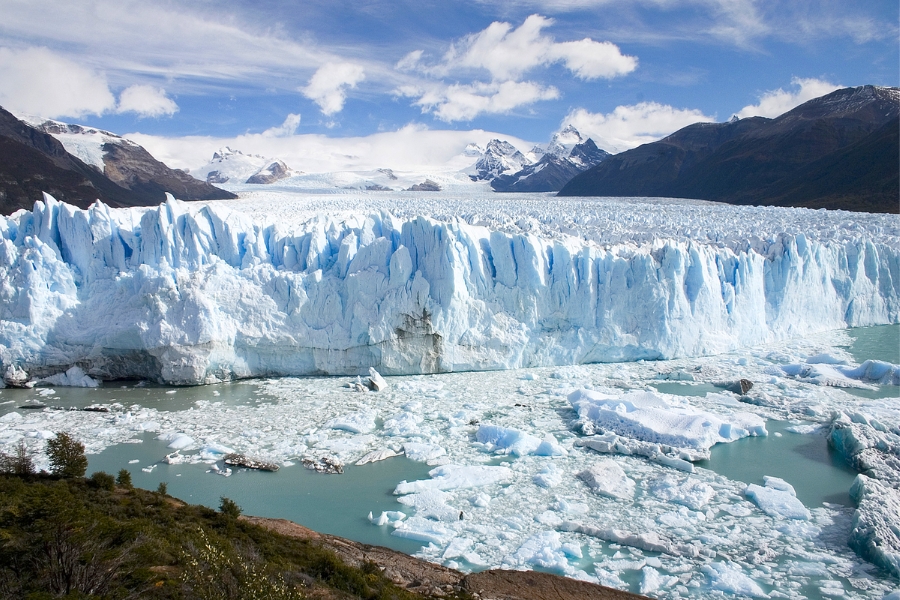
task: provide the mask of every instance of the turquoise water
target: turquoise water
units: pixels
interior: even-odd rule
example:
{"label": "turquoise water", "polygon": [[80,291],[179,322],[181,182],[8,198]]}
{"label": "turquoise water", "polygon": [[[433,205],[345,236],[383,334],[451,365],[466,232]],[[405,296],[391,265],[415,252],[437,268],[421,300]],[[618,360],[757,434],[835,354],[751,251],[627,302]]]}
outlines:
{"label": "turquoise water", "polygon": [[766,425],[769,435],[765,437],[750,437],[726,444],[718,444],[712,448],[710,460],[694,463],[699,467],[707,468],[732,480],[763,485],[765,476],[773,476],[782,478],[794,487],[798,498],[808,507],[818,507],[824,502],[853,506],[848,493],[857,473],[846,464],[842,457],[828,446],[826,436],[822,434],[796,434],[786,430],[791,424],[787,422],[769,420]]}
{"label": "turquoise water", "polygon": [[704,397],[709,393],[721,393],[727,391],[727,388],[723,386],[718,386],[708,383],[656,382],[651,384],[658,392],[668,394],[691,397]]}
{"label": "turquoise water", "polygon": [[847,349],[857,362],[862,362],[868,359],[880,360],[900,365],[900,324],[887,325],[850,329],[848,332],[853,341]]}
{"label": "turquoise water", "polygon": [[[392,492],[400,480],[424,479],[432,467],[400,457],[361,466],[347,465],[343,474],[320,474],[298,465],[282,468],[275,473],[235,468],[230,478],[207,472],[209,465],[170,465],[158,462],[168,451],[166,443],[155,439],[155,434],[144,434],[142,443],[111,446],[101,453],[89,456],[89,472],[104,471],[115,474],[124,467],[131,472],[134,485],[146,489],[156,489],[160,482],[166,482],[168,494],[194,504],[200,504],[217,509],[223,496],[233,499],[247,515],[288,519],[320,532],[332,534],[370,544],[387,546],[406,553],[413,553],[421,547],[421,543],[391,536],[389,526],[376,527],[367,520],[369,510],[377,516],[382,511],[403,509]],[[155,465],[150,473],[143,472],[142,468]]]}

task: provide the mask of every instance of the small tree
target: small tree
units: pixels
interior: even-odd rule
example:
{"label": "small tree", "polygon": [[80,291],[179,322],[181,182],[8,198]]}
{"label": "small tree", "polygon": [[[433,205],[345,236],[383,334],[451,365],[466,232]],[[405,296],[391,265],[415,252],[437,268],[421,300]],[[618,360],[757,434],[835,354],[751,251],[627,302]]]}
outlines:
{"label": "small tree", "polygon": [[236,519],[241,515],[242,509],[237,503],[225,496],[221,497],[220,511],[222,515],[230,519]]}
{"label": "small tree", "polygon": [[156,491],[157,491],[158,494],[167,495],[167,483],[165,482],[160,482]]}
{"label": "small tree", "polygon": [[133,485],[130,471],[124,468],[119,471],[117,475],[116,480],[116,484],[127,489],[132,489]]}
{"label": "small tree", "polygon": [[66,478],[79,478],[84,476],[87,469],[88,463],[85,453],[85,447],[68,433],[60,431],[54,438],[47,441],[47,454],[49,459],[52,474]]}
{"label": "small tree", "polygon": [[32,456],[25,443],[24,440],[20,440],[16,447],[14,454],[8,455],[4,453],[0,453],[0,472],[22,476],[30,475],[36,472]]}

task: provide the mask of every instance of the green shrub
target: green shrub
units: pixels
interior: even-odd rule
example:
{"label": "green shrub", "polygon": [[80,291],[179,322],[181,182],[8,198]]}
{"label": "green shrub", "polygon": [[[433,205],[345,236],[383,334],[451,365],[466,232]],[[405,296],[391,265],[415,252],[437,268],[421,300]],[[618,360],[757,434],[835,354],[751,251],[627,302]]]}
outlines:
{"label": "green shrub", "polygon": [[223,496],[221,498],[220,511],[222,515],[230,519],[237,519],[241,514],[242,510],[240,506],[232,500]]}
{"label": "green shrub", "polygon": [[122,487],[129,489],[133,488],[133,485],[130,471],[123,468],[118,473],[116,479],[116,484]]}
{"label": "green shrub", "polygon": [[85,453],[85,447],[68,433],[59,431],[55,437],[47,441],[46,451],[49,459],[52,474],[65,478],[79,478],[84,476],[87,469],[88,463]]}
{"label": "green shrub", "polygon": [[97,488],[112,491],[115,486],[115,479],[112,475],[102,471],[97,471],[92,474],[88,480],[90,484]]}
{"label": "green shrub", "polygon": [[160,482],[156,490],[158,494],[167,495],[167,483],[165,482]]}

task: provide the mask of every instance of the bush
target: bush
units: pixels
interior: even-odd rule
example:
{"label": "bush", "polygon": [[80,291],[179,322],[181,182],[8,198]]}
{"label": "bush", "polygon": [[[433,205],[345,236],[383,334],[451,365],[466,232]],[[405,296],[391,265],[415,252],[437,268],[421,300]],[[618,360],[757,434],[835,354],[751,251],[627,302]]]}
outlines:
{"label": "bush", "polygon": [[65,432],[59,432],[54,438],[47,441],[47,454],[49,459],[52,474],[65,478],[80,478],[84,476],[88,465],[84,445]]}
{"label": "bush", "polygon": [[116,484],[122,487],[129,489],[133,488],[133,485],[130,471],[123,468],[118,473],[116,479]]}
{"label": "bush", "polygon": [[93,473],[89,479],[89,482],[95,487],[106,490],[111,491],[115,488],[115,480],[113,476],[103,471],[98,471]]}
{"label": "bush", "polygon": [[157,491],[158,494],[167,495],[167,483],[165,482],[160,482],[156,491]]}
{"label": "bush", "polygon": [[4,453],[0,453],[0,473],[12,474],[22,476],[31,475],[36,472],[32,456],[27,447],[24,440],[20,440],[13,455],[8,455]]}
{"label": "bush", "polygon": [[223,496],[221,498],[220,511],[223,516],[232,519],[237,519],[241,514],[242,510],[240,506],[232,500]]}

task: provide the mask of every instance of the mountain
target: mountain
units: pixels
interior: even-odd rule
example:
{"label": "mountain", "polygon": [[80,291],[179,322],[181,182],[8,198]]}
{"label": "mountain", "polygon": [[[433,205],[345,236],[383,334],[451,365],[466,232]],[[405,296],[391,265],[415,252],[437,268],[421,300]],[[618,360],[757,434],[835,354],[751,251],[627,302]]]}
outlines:
{"label": "mountain", "polygon": [[[538,162],[525,166],[518,172],[496,176],[491,182],[492,189],[499,192],[547,192],[560,190],[570,180],[583,171],[597,165],[611,155],[598,147],[590,138],[574,145],[563,145],[556,134]],[[580,141],[581,135],[570,126],[564,132],[571,129]]]}
{"label": "mountain", "polygon": [[[86,208],[99,199],[112,207],[153,206],[165,201],[165,191],[187,200],[225,198],[234,198],[233,194],[195,180],[183,172],[170,169],[155,159],[140,146],[110,133],[52,121],[45,122],[38,128],[20,120],[0,107],[0,212],[9,214],[21,208],[29,209],[45,192],[81,208]],[[54,132],[62,137],[75,138],[78,143],[70,139],[66,140],[85,160],[67,150],[65,143],[54,137]]]}
{"label": "mountain", "polygon": [[[493,138],[487,145],[483,153],[472,168],[469,174],[471,179],[475,181],[490,180],[506,172],[517,171],[529,163],[529,159],[524,155],[509,142]],[[467,152],[474,149],[472,144],[466,148]]]}
{"label": "mountain", "polygon": [[209,163],[192,171],[194,177],[211,184],[237,183],[260,184],[269,184],[299,174],[280,160],[267,158],[260,155],[247,154],[226,146],[215,152]]}
{"label": "mountain", "polygon": [[887,212],[899,212],[900,186],[898,175],[898,132],[897,119],[900,114],[900,88],[862,87],[842,89],[805,103],[774,119],[759,117],[732,120],[726,123],[700,123],[688,126],[661,140],[618,154],[573,178],[559,193],[564,196],[650,196],[695,198],[739,204],[754,204]]}

